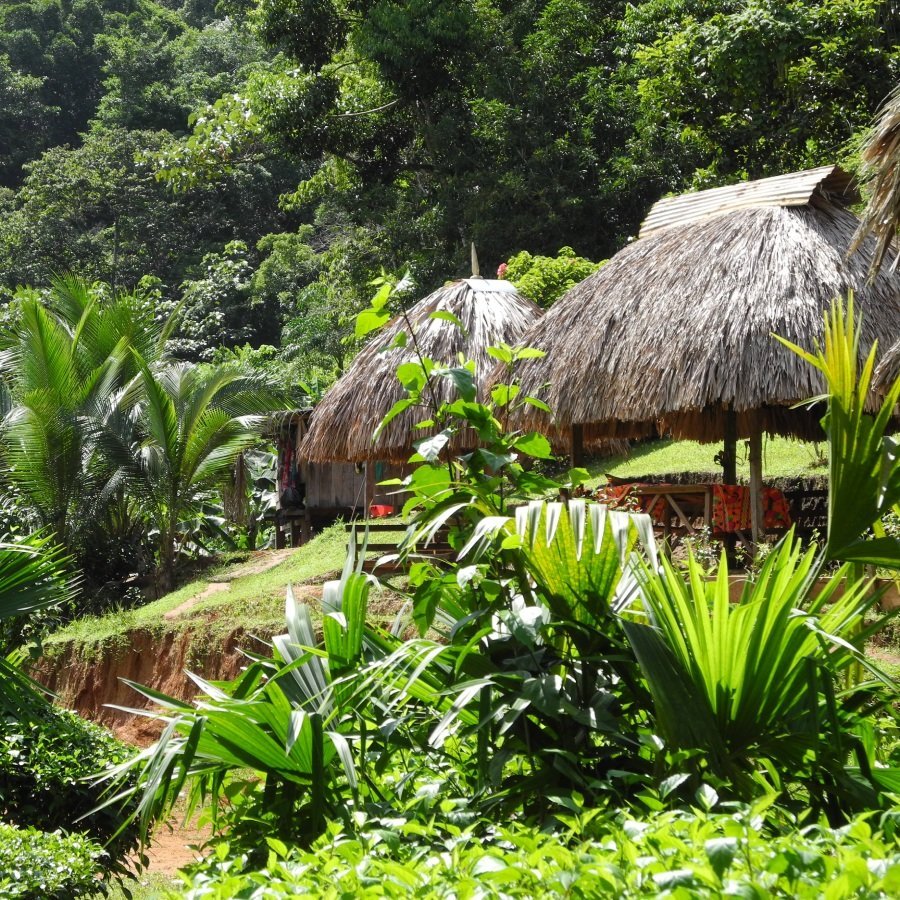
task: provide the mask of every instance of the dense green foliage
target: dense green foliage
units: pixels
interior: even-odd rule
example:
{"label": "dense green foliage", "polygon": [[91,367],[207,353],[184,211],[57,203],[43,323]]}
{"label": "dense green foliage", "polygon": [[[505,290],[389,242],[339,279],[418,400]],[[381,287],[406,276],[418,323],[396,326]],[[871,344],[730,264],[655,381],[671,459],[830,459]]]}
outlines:
{"label": "dense green foliage", "polygon": [[99,802],[100,791],[90,783],[90,776],[124,761],[132,751],[100,727],[85,721],[73,713],[57,709],[45,703],[40,710],[35,709],[28,719],[17,720],[9,717],[0,719],[0,819],[11,824],[48,831],[83,832],[96,842],[105,846],[112,863],[120,863],[137,844],[137,829],[130,825],[117,835],[126,818],[122,810],[111,807],[92,813]]}
{"label": "dense green foliage", "polygon": [[[660,194],[839,161],[853,168],[856,139],[900,70],[894,0],[703,0],[546,0],[13,0],[0,9],[0,509],[3,532],[43,534],[29,544],[0,548],[0,616],[9,648],[21,640],[23,615],[69,597],[63,565],[80,567],[90,599],[109,600],[93,588],[150,570],[170,589],[180,557],[226,535],[217,492],[255,441],[263,414],[302,394],[290,381],[311,375],[324,384],[389,315],[397,271],[421,291],[463,272],[474,240],[486,272],[497,268],[545,307],[625,243]],[[710,583],[700,562],[660,563],[649,520],[584,502],[535,500],[560,488],[539,467],[553,455],[546,436],[507,431],[508,411],[527,403],[511,377],[515,362],[541,351],[500,345],[490,352],[510,375],[479,403],[472,364],[417,358],[397,371],[407,393],[384,420],[418,407],[434,435],[418,442],[404,512],[413,521],[397,553],[409,567],[406,610],[388,630],[370,616],[372,579],[351,552],[340,580],[325,585],[321,636],[307,607],[287,599],[287,630],[229,683],[205,683],[193,704],[141,689],[164,708],[161,740],[132,758],[104,734],[51,709],[19,669],[21,650],[0,663],[0,816],[46,829],[83,829],[108,845],[113,864],[188,790],[189,809],[205,803],[214,817],[216,853],[191,879],[191,897],[316,890],[326,895],[740,895],[895,894],[900,880],[893,808],[900,784],[896,684],[863,656],[874,604],[861,564],[900,569],[900,548],[882,521],[900,502],[900,465],[887,433],[900,382],[875,414],[865,412],[874,356],[858,372],[854,320],[834,311],[824,349],[804,355],[827,378],[832,518],[824,548],[802,549],[791,534],[760,566],[738,603],[731,604],[725,560]],[[50,846],[43,893],[74,895],[88,885],[92,848]],[[15,854],[23,892],[41,878],[39,837],[2,830],[0,852]],[[461,429],[478,434],[479,449],[452,459],[446,448]],[[429,542],[449,528],[454,561],[431,559]],[[434,379],[451,381],[458,399],[432,404]],[[576,469],[562,480],[567,489],[587,475]],[[367,307],[374,271],[381,290]],[[821,593],[812,585],[832,565]]]}
{"label": "dense green foliage", "polygon": [[475,897],[487,900],[516,897],[586,898],[666,896],[704,898],[727,896],[791,898],[893,897],[900,888],[900,857],[894,816],[859,818],[841,830],[815,825],[779,836],[762,812],[740,807],[712,814],[698,806],[691,812],[669,812],[637,820],[622,816],[606,818],[581,809],[566,818],[562,834],[545,833],[518,825],[468,824],[463,813],[454,821],[437,812],[427,827],[409,816],[367,820],[357,833],[345,834],[336,826],[310,850],[288,849],[277,841],[269,841],[270,857],[265,869],[242,872],[246,859],[229,857],[227,845],[190,875],[184,875],[185,890],[175,894],[194,900],[226,900],[238,896],[290,896],[307,893],[330,899],[364,897]]}
{"label": "dense green foliage", "polygon": [[511,258],[506,265],[499,268],[498,275],[511,281],[524,296],[543,307],[548,307],[570,288],[579,283],[599,269],[601,265],[576,256],[570,247],[562,247],[556,257],[535,256],[527,251],[522,251]]}
{"label": "dense green foliage", "polygon": [[[438,434],[418,441],[406,510],[416,515],[398,552],[411,562],[408,619],[401,614],[390,632],[371,625],[368,613],[371,584],[351,548],[341,579],[324,586],[322,640],[317,641],[309,611],[288,595],[286,631],[234,681],[212,684],[194,678],[203,693],[190,705],[139,687],[162,707],[166,727],[160,741],[108,776],[109,792],[137,801],[142,832],[171,809],[184,785],[189,787],[189,812],[202,800],[211,805],[217,850],[193,882],[194,896],[219,896],[271,880],[283,891],[327,883],[330,897],[365,889],[375,897],[415,889],[439,897],[446,888],[489,897],[502,888],[526,896],[542,880],[546,891],[587,896],[681,889],[703,896],[765,889],[788,895],[813,893],[827,877],[838,892],[860,888],[887,897],[898,876],[892,807],[898,786],[896,684],[864,657],[864,641],[888,621],[867,622],[878,598],[847,564],[820,581],[827,556],[787,535],[732,604],[725,557],[712,583],[690,555],[684,575],[658,556],[649,519],[572,498],[566,504],[526,498],[551,484],[520,461],[550,454],[545,437],[503,431],[506,407],[534,401],[501,382],[485,405],[476,401],[470,364],[446,368],[423,356],[397,370],[408,392],[384,420],[411,405],[424,406]],[[823,364],[830,369],[855,339],[852,320],[838,333],[834,314]],[[428,541],[447,524],[458,556],[449,566],[428,561]],[[475,428],[483,446],[454,459],[443,452],[455,430]],[[393,289],[388,281],[358,321],[359,330],[374,328]],[[460,398],[430,406],[428,383],[437,377],[452,380]],[[507,366],[538,351],[500,346],[491,352]],[[836,384],[830,397],[831,438],[841,396]],[[871,416],[854,422],[856,435],[876,430]],[[863,819],[886,810],[879,836]],[[886,858],[883,866],[860,865],[863,854]],[[553,857],[552,875],[537,865],[544,854]],[[421,637],[398,638],[411,621]],[[414,841],[404,842],[395,832],[405,825]],[[317,867],[296,847],[316,852]],[[527,875],[516,866],[528,854]],[[899,463],[889,460],[888,482]]]}
{"label": "dense green foliage", "polygon": [[[214,516],[205,514],[222,484],[229,481],[237,457],[256,443],[266,414],[285,407],[284,393],[240,361],[202,366],[172,360],[170,337],[177,320],[158,321],[154,292],[127,293],[70,276],[53,279],[50,291],[19,290],[0,333],[4,414],[0,424],[0,448],[9,528],[46,530],[71,556],[85,577],[85,591],[97,611],[122,594],[120,581],[132,574],[148,574],[155,566],[165,588],[173,587],[179,550],[193,551],[204,528],[220,531]],[[96,589],[112,581],[112,597]]]}
{"label": "dense green foliage", "polygon": [[33,828],[20,828],[0,823],[0,891],[4,897],[25,900],[61,900],[97,894],[99,889],[97,876],[102,856],[101,848],[80,834],[46,833]]}

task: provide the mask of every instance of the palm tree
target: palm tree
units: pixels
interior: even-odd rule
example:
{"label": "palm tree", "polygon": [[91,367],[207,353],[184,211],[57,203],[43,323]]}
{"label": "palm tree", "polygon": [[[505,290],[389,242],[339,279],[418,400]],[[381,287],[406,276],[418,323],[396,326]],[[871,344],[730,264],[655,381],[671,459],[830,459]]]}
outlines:
{"label": "palm tree", "polygon": [[197,366],[186,363],[167,363],[151,367],[136,356],[139,374],[120,394],[114,412],[106,418],[99,440],[106,458],[117,465],[104,490],[109,493],[124,485],[140,502],[148,519],[158,531],[160,580],[163,590],[171,590],[174,585],[180,523],[196,513],[205,495],[224,481],[239,454],[253,445],[265,420],[264,414],[283,405],[283,399],[271,383],[236,366]]}
{"label": "palm tree", "polygon": [[20,494],[35,528],[47,528],[70,552],[77,552],[80,533],[98,518],[96,501],[106,480],[96,456],[96,423],[105,419],[116,391],[138,373],[133,350],[151,362],[162,357],[168,330],[155,322],[152,308],[138,295],[109,292],[73,276],[54,278],[47,299],[31,293],[16,301],[14,321],[0,337],[0,372],[4,381],[0,438],[4,480]]}
{"label": "palm tree", "polygon": [[871,179],[871,196],[850,250],[855,250],[867,236],[872,235],[877,239],[877,244],[872,266],[872,276],[880,268],[887,250],[896,236],[900,222],[900,86],[898,86],[883,105],[879,118],[861,146],[862,175]]}

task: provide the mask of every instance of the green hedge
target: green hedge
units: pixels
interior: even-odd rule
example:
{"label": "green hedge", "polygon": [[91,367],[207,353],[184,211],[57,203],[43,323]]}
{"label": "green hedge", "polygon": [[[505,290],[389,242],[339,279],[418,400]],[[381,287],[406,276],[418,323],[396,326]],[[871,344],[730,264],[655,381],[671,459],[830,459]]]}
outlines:
{"label": "green hedge", "polygon": [[98,846],[80,834],[43,833],[32,828],[22,829],[0,823],[0,897],[27,900],[64,900],[97,893],[101,885],[96,879],[98,860],[103,853]]}
{"label": "green hedge", "polygon": [[[104,846],[121,826],[124,815],[114,806],[78,821],[98,804],[100,793],[87,779],[132,756],[135,751],[114,738],[110,733],[70,712],[47,706],[27,723],[0,717],[0,820],[24,827],[32,827],[47,832],[59,830],[82,832]],[[122,859],[137,845],[137,828],[131,825],[107,847],[112,863]]]}

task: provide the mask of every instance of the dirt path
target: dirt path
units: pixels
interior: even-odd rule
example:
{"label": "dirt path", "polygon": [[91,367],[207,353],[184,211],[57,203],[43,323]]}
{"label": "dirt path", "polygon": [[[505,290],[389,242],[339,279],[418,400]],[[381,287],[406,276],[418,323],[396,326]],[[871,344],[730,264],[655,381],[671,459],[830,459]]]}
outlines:
{"label": "dirt path", "polygon": [[165,613],[162,617],[168,621],[176,619],[190,610],[202,601],[212,595],[230,590],[230,584],[226,582],[212,582],[202,591],[184,602],[175,608]]}
{"label": "dirt path", "polygon": [[239,578],[263,573],[279,565],[293,552],[293,548],[278,550],[267,550],[254,552],[249,560],[212,579],[204,589],[163,615],[164,620],[171,621],[181,617],[210,596],[230,590],[230,583]]}
{"label": "dirt path", "polygon": [[176,816],[168,823],[159,825],[155,830],[151,844],[145,851],[148,863],[144,871],[151,874],[175,875],[179,869],[199,858],[199,854],[191,846],[201,844],[210,837],[210,828],[183,827],[181,816]]}

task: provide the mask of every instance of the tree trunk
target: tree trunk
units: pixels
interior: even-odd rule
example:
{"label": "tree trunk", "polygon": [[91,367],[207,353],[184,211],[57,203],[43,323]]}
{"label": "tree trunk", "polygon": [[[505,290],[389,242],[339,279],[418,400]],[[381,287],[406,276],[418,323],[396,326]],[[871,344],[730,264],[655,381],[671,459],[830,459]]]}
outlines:
{"label": "tree trunk", "polygon": [[175,533],[161,535],[159,578],[161,593],[166,594],[172,592],[175,587]]}

